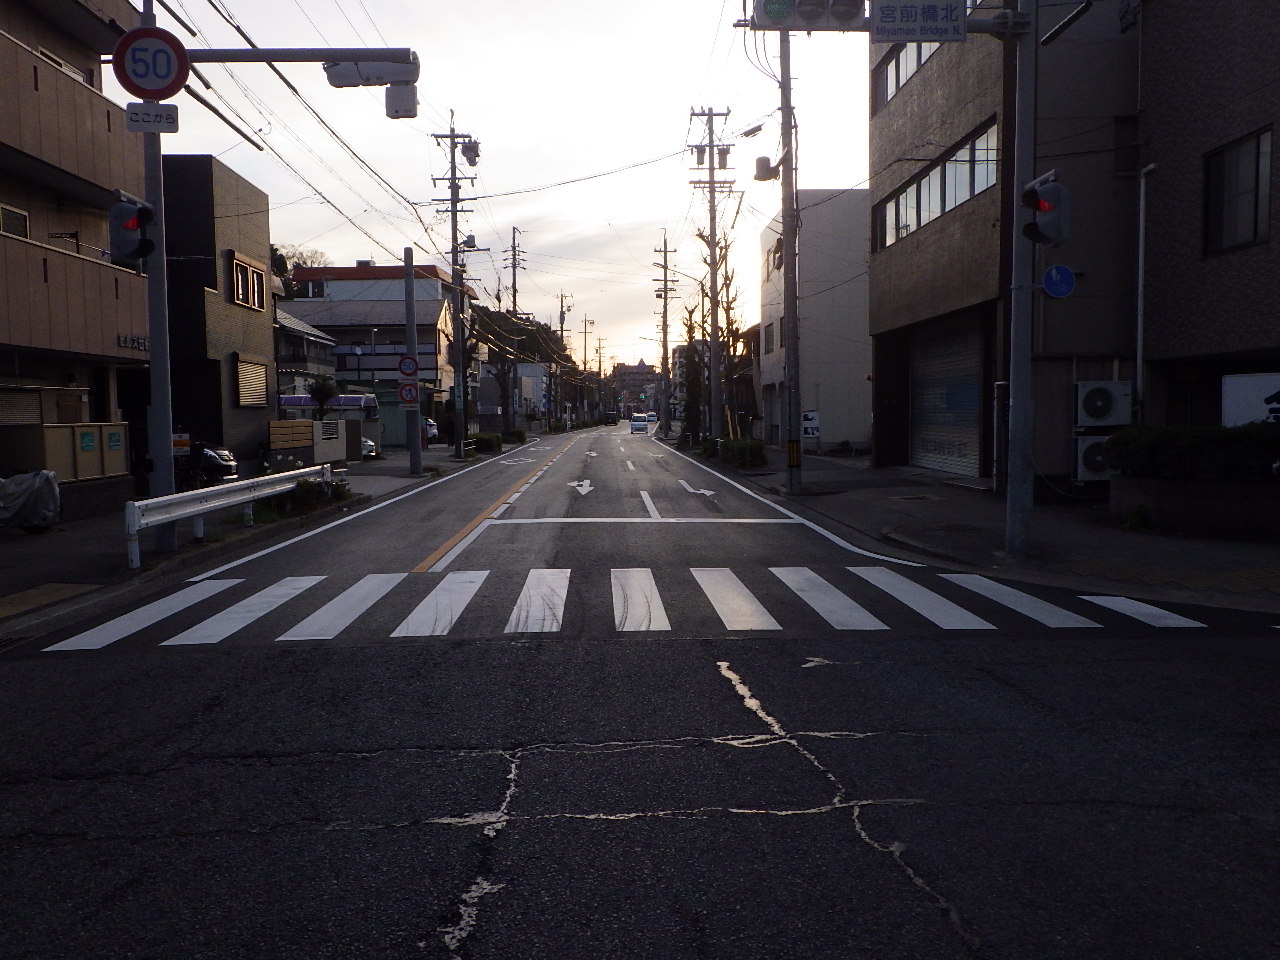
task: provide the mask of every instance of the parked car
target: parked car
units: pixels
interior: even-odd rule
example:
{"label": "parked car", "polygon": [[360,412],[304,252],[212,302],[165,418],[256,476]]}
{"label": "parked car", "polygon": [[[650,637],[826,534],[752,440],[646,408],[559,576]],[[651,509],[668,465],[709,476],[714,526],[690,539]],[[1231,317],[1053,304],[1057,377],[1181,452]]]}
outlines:
{"label": "parked car", "polygon": [[647,413],[647,421],[651,423],[656,423],[658,418],[656,412],[651,411]]}
{"label": "parked car", "polygon": [[642,413],[632,415],[630,423],[630,431],[632,434],[639,433],[647,434],[649,427],[649,421],[647,416]]}
{"label": "parked car", "polygon": [[605,425],[617,425],[619,421],[618,415],[616,411],[608,411],[605,416]]}
{"label": "parked car", "polygon": [[376,458],[378,452],[376,444],[372,439],[365,437],[361,437],[361,451],[362,459]]}

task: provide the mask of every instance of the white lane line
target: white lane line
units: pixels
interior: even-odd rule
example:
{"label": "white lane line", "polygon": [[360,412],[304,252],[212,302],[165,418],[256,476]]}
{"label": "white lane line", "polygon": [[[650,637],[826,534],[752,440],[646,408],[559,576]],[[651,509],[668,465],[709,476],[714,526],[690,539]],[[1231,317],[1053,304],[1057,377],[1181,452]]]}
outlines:
{"label": "white lane line", "polygon": [[1205,627],[1206,624],[1180,616],[1149,604],[1128,598],[1112,596],[1082,596],[1080,598],[1128,616],[1150,625],[1160,627]]}
{"label": "white lane line", "polygon": [[888,593],[943,629],[995,629],[993,625],[967,611],[956,604],[894,571],[881,567],[848,567],[847,569]]}
{"label": "white lane line", "polygon": [[636,468],[633,462],[628,459],[625,463],[628,469],[635,472]]}
{"label": "white lane line", "polygon": [[673,455],[679,456],[728,484],[742,493],[764,504],[790,518],[794,522],[802,524],[815,533],[825,538],[830,542],[850,552],[876,560],[912,567],[924,567],[924,564],[878,554],[856,547],[817,524],[802,517],[721,474],[704,464],[681,452],[672,450]]}
{"label": "white lane line", "polygon": [[468,547],[491,525],[495,523],[509,523],[513,521],[500,521],[488,519],[480,523],[427,571],[433,573],[443,572],[452,562],[458,556]]}
{"label": "white lane line", "polygon": [[562,628],[563,613],[571,571],[567,569],[535,569],[530,571],[520,595],[507,623],[504,633],[556,632]]}
{"label": "white lane line", "polygon": [[165,641],[161,645],[207,644],[220,642],[232,634],[265,615],[325,578],[321,576],[306,576],[285,578],[222,612]]}
{"label": "white lane line", "polygon": [[661,519],[661,516],[653,502],[650,494],[646,491],[641,491],[640,496],[645,504],[650,517],[654,519]]}
{"label": "white lane line", "polygon": [[651,570],[646,568],[612,569],[611,574],[615,627],[618,631],[637,631],[670,630],[671,626],[663,605]]}
{"label": "white lane line", "polygon": [[701,587],[727,629],[734,630],[778,630],[782,628],[733,573],[729,568],[691,568],[691,572]]}
{"label": "white lane line", "polygon": [[1076,627],[1095,628],[1101,625],[1084,617],[1003,584],[975,574],[941,574],[941,577],[973,591],[1052,628],[1072,628]]}
{"label": "white lane line", "polygon": [[442,636],[447,634],[459,618],[488,575],[489,571],[458,571],[447,574],[437,586],[391,634],[392,637]]}
{"label": "white lane line", "polygon": [[223,580],[212,580],[186,587],[176,593],[146,605],[96,627],[46,648],[43,652],[52,651],[98,649],[150,626],[165,618],[242,582],[242,578]]}
{"label": "white lane line", "polygon": [[280,641],[333,639],[408,575],[407,574],[369,574],[314,613],[276,639]]}
{"label": "white lane line", "polygon": [[849,630],[876,630],[889,629],[886,625],[810,569],[799,567],[774,567],[770,570],[829,623],[834,629]]}

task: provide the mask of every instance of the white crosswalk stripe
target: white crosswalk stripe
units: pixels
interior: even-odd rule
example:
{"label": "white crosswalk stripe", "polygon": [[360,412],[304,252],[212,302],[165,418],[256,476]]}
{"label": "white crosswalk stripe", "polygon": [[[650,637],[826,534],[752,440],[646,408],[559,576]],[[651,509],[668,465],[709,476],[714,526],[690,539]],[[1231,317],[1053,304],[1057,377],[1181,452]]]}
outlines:
{"label": "white crosswalk stripe", "polygon": [[1180,616],[1143,602],[1122,597],[1108,596],[1082,596],[1081,599],[1091,602],[1131,617],[1149,625],[1161,627],[1205,627],[1204,623],[1186,618]]}
{"label": "white crosswalk stripe", "polygon": [[1047,626],[1056,628],[1073,627],[1101,627],[1098,623],[1063,609],[1038,598],[980,575],[968,574],[941,574],[942,578],[965,587],[1023,614]]}
{"label": "white crosswalk stripe", "polygon": [[886,625],[814,572],[804,567],[784,567],[770,570],[826,620],[833,628],[843,630],[876,630],[889,629]]}
{"label": "white crosswalk stripe", "polygon": [[488,571],[458,571],[447,574],[441,582],[392,633],[391,637],[422,636],[446,636],[488,575]]}
{"label": "white crosswalk stripe", "polygon": [[[250,626],[264,619],[276,629],[300,617],[275,639],[283,641],[335,640],[370,610],[387,611],[367,623],[397,623],[388,638],[423,638],[491,633],[504,621],[492,619],[511,603],[503,633],[561,633],[574,581],[574,599],[596,594],[599,572],[562,569],[531,569],[514,598],[515,586],[485,570],[451,572],[443,576],[398,573],[366,575],[346,588],[334,581],[326,602],[307,600],[308,591],[331,579],[323,576],[285,577],[218,611],[194,608],[245,582],[239,579],[200,581],[44,649],[48,651],[95,650],[162,626],[168,617],[187,621],[166,639],[155,638],[161,646],[210,645],[247,633]],[[912,579],[886,567],[861,566],[821,574],[807,567],[769,567],[769,572],[834,630],[845,632],[902,630],[900,623],[915,614],[946,630],[997,630],[993,624],[925,585],[929,583],[967,591],[1003,608],[1011,616],[1053,629],[1100,628],[1102,623],[1024,591],[980,575],[947,573]],[[744,580],[731,568],[648,569],[620,568],[609,571],[614,631],[619,634],[695,629],[713,612],[728,632],[783,631],[778,615],[796,610],[776,585],[771,589],[758,570]],[[1145,602],[1114,596],[1082,596],[1075,599],[1154,628],[1202,628],[1207,625]],[[682,597],[678,612],[683,623],[673,624],[668,609],[672,590]],[[706,602],[681,590],[681,581],[699,587]],[[861,594],[853,591],[845,570],[861,580]],[[912,612],[891,616],[894,604]]]}
{"label": "white crosswalk stripe", "polygon": [[210,580],[187,587],[177,593],[161,599],[45,649],[47,651],[98,649],[150,626],[205,599],[242,582],[238,579],[224,580]]}
{"label": "white crosswalk stripe", "polygon": [[202,644],[219,642],[263,616],[325,578],[321,576],[289,577],[236,604],[215,618],[206,619],[176,636],[164,641],[162,645]]}
{"label": "white crosswalk stripe", "polygon": [[755,597],[728,568],[694,568],[690,570],[728,630],[780,630],[780,626]]}
{"label": "white crosswalk stripe", "polygon": [[332,639],[370,608],[408,574],[368,574],[355,585],[279,637],[279,641]]}
{"label": "white crosswalk stripe", "polygon": [[671,626],[651,570],[641,569],[615,569],[611,571],[611,580],[615,627],[619,632],[669,630]]}
{"label": "white crosswalk stripe", "polygon": [[848,567],[850,571],[885,591],[943,629],[996,629],[993,625],[938,594],[892,570],[882,567]]}
{"label": "white crosswalk stripe", "polygon": [[504,633],[558,632],[561,628],[571,570],[565,569],[535,569],[530,571],[520,595],[505,628]]}

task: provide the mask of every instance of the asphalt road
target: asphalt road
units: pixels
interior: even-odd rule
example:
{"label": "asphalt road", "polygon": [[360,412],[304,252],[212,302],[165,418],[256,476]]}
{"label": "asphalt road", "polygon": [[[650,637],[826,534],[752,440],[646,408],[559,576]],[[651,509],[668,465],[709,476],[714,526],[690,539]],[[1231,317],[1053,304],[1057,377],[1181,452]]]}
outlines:
{"label": "asphalt road", "polygon": [[0,828],[4,958],[569,958],[1225,958],[1271,960],[1279,954],[1276,751],[1278,658],[1272,618],[1217,609],[1154,606],[1001,582],[907,562],[831,534],[622,425],[538,442],[274,547],[256,549],[0,656]]}

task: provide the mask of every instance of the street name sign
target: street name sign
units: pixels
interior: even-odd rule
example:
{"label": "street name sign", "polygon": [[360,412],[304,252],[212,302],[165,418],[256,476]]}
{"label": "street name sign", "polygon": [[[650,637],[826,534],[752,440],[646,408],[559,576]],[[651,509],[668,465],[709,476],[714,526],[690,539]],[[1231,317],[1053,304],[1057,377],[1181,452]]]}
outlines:
{"label": "street name sign", "polygon": [[967,6],[965,0],[941,0],[926,2],[919,0],[872,0],[869,35],[872,43],[961,42],[967,38]]}

